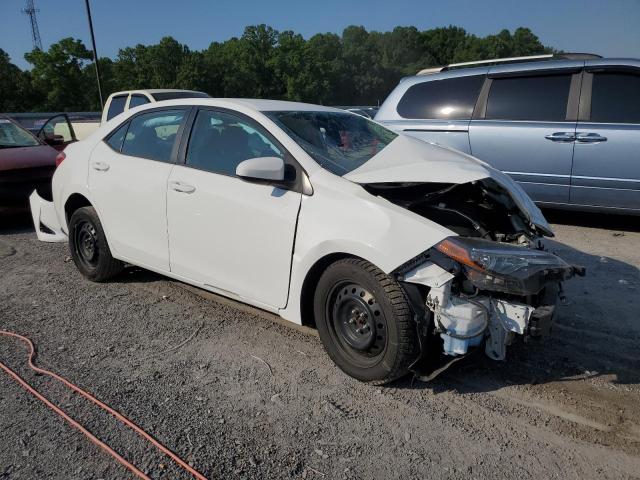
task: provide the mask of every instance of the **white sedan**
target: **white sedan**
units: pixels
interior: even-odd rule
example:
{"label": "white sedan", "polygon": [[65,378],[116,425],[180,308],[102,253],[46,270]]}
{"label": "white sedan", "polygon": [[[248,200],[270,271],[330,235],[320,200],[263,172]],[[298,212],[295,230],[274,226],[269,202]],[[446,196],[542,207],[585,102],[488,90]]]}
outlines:
{"label": "white sedan", "polygon": [[542,214],[521,189],[505,175],[467,155],[395,133],[361,116],[322,106],[279,101],[232,99],[182,99],[141,106],[116,116],[83,141],[70,145],[60,157],[53,181],[53,202],[44,201],[34,192],[30,203],[38,237],[45,241],[68,241],[72,258],[82,275],[99,283],[119,274],[126,262],[275,313],[292,322],[315,326],[330,357],[344,372],[360,380],[381,383],[396,379],[411,371],[427,379],[472,351],[482,347],[491,358],[503,360],[514,335],[541,336],[550,328],[560,282],[582,271],[543,249],[539,237],[553,234]]}

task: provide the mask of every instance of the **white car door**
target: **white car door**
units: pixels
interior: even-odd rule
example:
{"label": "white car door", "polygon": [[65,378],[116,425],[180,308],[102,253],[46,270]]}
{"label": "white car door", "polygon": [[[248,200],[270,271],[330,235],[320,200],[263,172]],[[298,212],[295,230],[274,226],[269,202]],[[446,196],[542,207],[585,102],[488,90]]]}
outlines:
{"label": "white car door", "polygon": [[187,110],[183,108],[154,110],[137,115],[113,132],[105,141],[98,144],[91,156],[89,170],[89,187],[93,202],[107,235],[114,256],[151,269],[169,271],[169,260],[166,209],[167,181],[173,165],[172,160],[175,155],[177,133],[185,118]]}
{"label": "white car door", "polygon": [[[174,167],[168,181],[167,209],[171,272],[210,288],[267,307],[277,308],[285,306],[287,301],[291,260],[301,194],[291,183],[280,185],[252,182],[235,177],[236,166],[245,159],[275,155],[286,159],[289,155],[259,124],[246,116],[233,112],[202,108],[195,119],[184,158],[185,162]],[[302,175],[296,166],[288,164],[288,176]]]}

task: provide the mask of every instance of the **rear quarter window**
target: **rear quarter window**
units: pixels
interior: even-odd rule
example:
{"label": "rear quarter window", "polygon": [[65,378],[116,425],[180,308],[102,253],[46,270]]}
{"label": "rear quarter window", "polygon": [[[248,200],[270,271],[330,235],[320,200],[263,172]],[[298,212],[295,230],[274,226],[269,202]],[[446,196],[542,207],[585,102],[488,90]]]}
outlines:
{"label": "rear quarter window", "polygon": [[105,141],[111,148],[120,153],[122,146],[129,124],[129,122],[127,122],[122,125],[117,129],[109,135]]}
{"label": "rear quarter window", "polygon": [[484,80],[485,75],[470,76],[437,80],[432,80],[419,83],[412,86],[407,90],[398,104],[397,111],[402,117],[412,119],[470,119],[478,96]]}

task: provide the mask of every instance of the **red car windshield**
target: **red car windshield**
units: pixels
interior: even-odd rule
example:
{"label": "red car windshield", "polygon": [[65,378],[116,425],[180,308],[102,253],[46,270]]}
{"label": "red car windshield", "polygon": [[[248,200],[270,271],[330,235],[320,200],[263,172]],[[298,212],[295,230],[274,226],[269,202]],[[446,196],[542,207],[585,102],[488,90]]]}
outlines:
{"label": "red car windshield", "polygon": [[0,148],[24,147],[37,146],[41,143],[32,135],[27,131],[5,118],[0,118]]}

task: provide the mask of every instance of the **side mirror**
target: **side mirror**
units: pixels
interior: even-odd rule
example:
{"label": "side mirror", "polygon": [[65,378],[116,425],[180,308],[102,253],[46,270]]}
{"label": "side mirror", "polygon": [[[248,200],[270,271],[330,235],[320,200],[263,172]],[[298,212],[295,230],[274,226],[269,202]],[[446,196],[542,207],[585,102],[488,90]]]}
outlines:
{"label": "side mirror", "polygon": [[278,157],[259,157],[242,161],[236,168],[236,174],[238,177],[255,180],[278,181],[283,181],[285,177],[285,165],[284,160]]}

